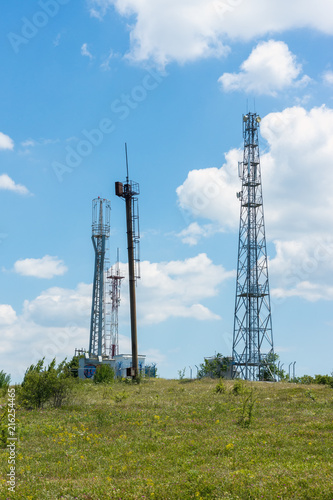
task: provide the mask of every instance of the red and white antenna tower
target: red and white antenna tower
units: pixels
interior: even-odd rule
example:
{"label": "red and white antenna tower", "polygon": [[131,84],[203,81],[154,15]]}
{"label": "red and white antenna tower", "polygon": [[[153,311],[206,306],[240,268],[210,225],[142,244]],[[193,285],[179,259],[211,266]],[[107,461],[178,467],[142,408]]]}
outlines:
{"label": "red and white antenna tower", "polygon": [[111,360],[114,356],[119,354],[119,346],[118,323],[118,311],[120,303],[120,294],[121,282],[124,278],[124,276],[121,276],[119,262],[119,248],[117,254],[117,261],[115,265],[111,267],[111,273],[107,278],[109,285],[109,293],[111,306],[110,339],[109,345],[110,347],[109,357]]}

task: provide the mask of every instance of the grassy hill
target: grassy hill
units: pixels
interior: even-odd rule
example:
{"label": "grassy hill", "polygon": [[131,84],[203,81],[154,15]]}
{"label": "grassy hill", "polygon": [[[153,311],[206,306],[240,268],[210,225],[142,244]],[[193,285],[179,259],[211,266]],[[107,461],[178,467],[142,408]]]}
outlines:
{"label": "grassy hill", "polygon": [[[82,500],[115,499],[119,500],[144,499],[168,500],[195,499],[333,500],[333,389],[327,386],[314,385],[308,386],[283,383],[243,383],[228,381],[216,392],[217,381],[208,379],[192,381],[154,379],[139,385],[120,383],[108,387],[86,382],[76,385],[70,403],[59,409],[25,410],[20,408],[17,413],[18,429],[16,493],[8,493],[6,481],[8,449],[0,449],[1,479],[0,498],[32,500],[53,499]],[[6,399],[2,398],[1,403],[6,405]]]}

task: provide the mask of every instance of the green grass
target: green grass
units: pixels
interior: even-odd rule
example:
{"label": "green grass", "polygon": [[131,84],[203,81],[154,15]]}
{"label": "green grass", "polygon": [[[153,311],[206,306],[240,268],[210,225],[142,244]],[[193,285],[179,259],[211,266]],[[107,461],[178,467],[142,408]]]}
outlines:
{"label": "green grass", "polygon": [[[232,381],[224,382],[226,392],[216,392],[217,381],[207,380],[189,382],[157,379],[140,385],[117,383],[111,388],[88,383],[77,384],[70,404],[60,409],[17,410],[18,430],[16,494],[8,493],[6,483],[8,451],[0,449],[1,478],[0,499],[14,498],[23,500],[62,499],[98,500],[107,499],[127,500],[136,499],[176,500],[180,499],[333,500],[333,389],[326,386],[304,386],[282,383],[245,383],[245,391],[235,394]],[[254,403],[250,420],[246,401],[252,386],[254,392],[251,399]]]}

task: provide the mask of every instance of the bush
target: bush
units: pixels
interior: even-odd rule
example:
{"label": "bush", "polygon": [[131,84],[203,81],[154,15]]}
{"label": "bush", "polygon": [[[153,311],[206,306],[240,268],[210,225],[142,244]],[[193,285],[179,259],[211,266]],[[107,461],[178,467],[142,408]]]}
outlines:
{"label": "bush", "polygon": [[102,364],[98,366],[94,375],[94,379],[93,379],[95,383],[104,383],[109,384],[114,383],[115,373],[113,369],[107,364]]}
{"label": "bush", "polygon": [[204,363],[200,365],[200,369],[198,373],[198,378],[208,377],[213,378],[224,378],[227,373],[230,360],[226,357],[219,353],[214,357],[209,359],[205,358]]}
{"label": "bush", "polygon": [[333,377],[332,377],[328,375],[315,375],[314,382],[314,383],[324,385],[328,385],[333,386]]}
{"label": "bush", "polygon": [[222,379],[220,379],[220,382],[216,385],[215,390],[216,393],[221,393],[221,394],[226,392],[226,388],[225,384],[224,384]]}
{"label": "bush", "polygon": [[314,378],[313,377],[308,375],[304,375],[298,379],[299,383],[304,384],[314,384],[315,382]]}
{"label": "bush", "polygon": [[78,377],[79,363],[79,359],[85,356],[82,355],[78,356],[76,356],[74,355],[72,359],[72,360],[65,364],[65,369],[68,370],[69,374],[73,377],[76,378]]}
{"label": "bush", "polygon": [[57,368],[55,358],[46,369],[44,366],[44,358],[38,361],[36,365],[31,365],[26,372],[19,393],[19,400],[22,405],[29,408],[42,408],[47,401],[55,407],[60,407],[69,395],[72,387],[72,381],[67,370],[65,368],[65,359]]}
{"label": "bush", "polygon": [[241,380],[236,380],[233,386],[232,390],[233,394],[237,395],[242,394],[246,392],[246,387],[243,381]]}
{"label": "bush", "polygon": [[8,375],[1,370],[0,373],[0,388],[8,388],[8,387],[10,383],[10,379],[11,379],[10,375]]}

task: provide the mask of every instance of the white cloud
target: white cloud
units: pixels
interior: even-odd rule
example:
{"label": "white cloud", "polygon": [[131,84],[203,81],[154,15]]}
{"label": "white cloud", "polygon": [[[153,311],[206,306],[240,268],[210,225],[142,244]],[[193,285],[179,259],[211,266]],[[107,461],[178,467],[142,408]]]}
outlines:
{"label": "white cloud", "polygon": [[17,184],[6,174],[1,174],[0,177],[0,190],[7,190],[15,192],[19,194],[25,195],[29,194],[29,190],[23,185],[19,184]]}
{"label": "white cloud", "polygon": [[[52,287],[40,293],[35,299],[24,302],[22,314],[18,315],[10,305],[0,305],[0,352],[3,356],[2,368],[7,373],[12,373],[12,381],[20,381],[29,365],[44,357],[48,363],[56,355],[58,362],[66,357],[71,358],[76,347],[88,348],[91,306],[92,286],[81,282],[75,289]],[[159,263],[142,262],[142,278],[138,285],[137,301],[138,317],[141,325],[158,323],[174,317],[189,318],[200,320],[215,320],[221,318],[201,302],[217,295],[219,285],[234,275],[234,273],[225,271],[222,266],[216,266],[204,253],[195,257],[184,260]],[[121,295],[119,340],[121,352],[130,352],[130,338],[121,332],[128,327],[126,320],[129,312],[128,301],[128,280],[125,280]],[[162,363],[165,358],[157,349],[151,349],[146,352],[148,361]],[[17,349],[17,339],[20,339],[20,349]],[[124,263],[120,265],[122,270],[127,268]],[[15,355],[15,365],[11,362]]]}
{"label": "white cloud", "polygon": [[[273,286],[281,293],[297,295],[313,300],[318,297],[327,298],[331,297],[331,284],[333,280],[333,243],[327,239],[328,228],[333,227],[333,170],[330,165],[333,154],[333,110],[323,106],[306,111],[303,107],[286,108],[282,113],[271,113],[263,118],[261,124],[261,134],[267,142],[266,152],[261,155],[266,232],[268,240],[275,242],[276,256],[270,263]],[[239,204],[234,193],[241,190],[241,183],[237,173],[237,160],[241,160],[241,151],[231,150],[226,155],[226,162],[222,168],[195,170],[189,172],[187,179],[177,190],[180,207],[190,212],[192,216],[218,222],[222,230],[236,231],[239,223]]]}
{"label": "white cloud", "polygon": [[17,319],[16,313],[14,309],[9,305],[5,304],[0,304],[0,325],[10,325],[14,323]]}
{"label": "white cloud", "polygon": [[199,320],[221,319],[201,302],[215,296],[218,292],[218,286],[226,280],[234,276],[234,271],[228,272],[221,266],[216,265],[204,254],[200,254],[195,257],[184,260],[158,263],[142,262],[141,267],[142,278],[140,284],[140,292],[138,296],[138,311],[143,322],[152,324],[161,322],[171,317],[193,318]]}
{"label": "white cloud", "polygon": [[91,311],[92,290],[92,286],[83,283],[79,283],[76,289],[66,289],[58,287],[53,287],[46,290],[33,300],[24,302],[23,312],[26,317],[38,324],[44,326],[60,326],[64,324],[74,322],[78,325],[83,327],[88,324]]}
{"label": "white cloud", "polygon": [[269,265],[270,273],[273,278],[274,286],[272,293],[273,297],[281,298],[284,297],[300,297],[311,301],[315,301],[320,299],[327,300],[333,300],[333,288],[331,284],[333,281],[333,237],[326,235],[321,235],[312,233],[310,238],[309,235],[303,237],[299,236],[298,239],[275,242],[276,250],[276,256],[270,261]]}
{"label": "white cloud", "polygon": [[158,367],[162,365],[166,362],[166,356],[159,351],[158,349],[153,349],[153,348],[145,351],[146,359],[146,365],[150,365],[150,364],[154,363],[158,365]]}
{"label": "white cloud", "polygon": [[5,133],[0,132],[0,150],[13,150],[14,148],[14,142],[9,136],[4,134]]}
{"label": "white cloud", "polygon": [[26,140],[21,142],[21,146],[24,147],[34,147],[38,144],[37,141],[36,141],[32,139],[28,139]]}
{"label": "white cloud", "polygon": [[100,66],[102,70],[107,71],[111,70],[110,69],[110,64],[111,60],[114,56],[114,54],[112,50],[109,53],[109,54],[106,59],[102,62]]}
{"label": "white cloud", "polygon": [[308,77],[303,77],[302,80],[296,80],[299,76],[302,69],[301,65],[296,62],[296,57],[289,51],[288,47],[284,42],[271,40],[259,43],[252,51],[249,57],[241,64],[239,73],[225,73],[218,79],[224,91],[243,91],[260,95],[261,94],[276,95],[277,92],[296,84],[306,83]]}
{"label": "white cloud", "polygon": [[319,0],[315,2],[300,0],[293,0],[292,9],[289,0],[270,0],[268,9],[266,0],[181,0],[111,0],[88,0],[91,16],[102,19],[108,8],[113,7],[122,16],[130,20],[130,48],[129,57],[139,62],[151,60],[162,66],[173,61],[181,63],[211,56],[219,57],[227,53],[230,40],[248,41],[269,34],[278,33],[295,28],[312,28],[328,34],[333,34],[333,5],[331,0]]}
{"label": "white cloud", "polygon": [[274,288],[271,294],[273,298],[282,299],[292,297],[296,297],[304,299],[311,302],[315,302],[319,300],[333,300],[333,286],[325,286],[324,288],[320,285],[307,281],[303,281],[298,283],[295,287],[286,289],[287,288]]}
{"label": "white cloud", "polygon": [[60,33],[59,32],[53,41],[53,43],[54,47],[55,47],[59,46],[61,37],[63,35]]}
{"label": "white cloud", "polygon": [[81,55],[83,56],[90,57],[88,58],[93,59],[93,56],[88,49],[88,47],[87,43],[84,43],[81,47]]}
{"label": "white cloud", "polygon": [[215,232],[221,232],[221,229],[215,225],[211,224],[208,224],[200,226],[197,222],[192,222],[188,227],[176,235],[181,238],[182,242],[191,246],[193,246],[197,244],[201,238],[207,238],[217,233]]}
{"label": "white cloud", "polygon": [[221,228],[227,230],[237,229],[239,216],[239,207],[236,198],[236,191],[240,191],[240,185],[237,170],[238,163],[242,158],[242,151],[234,149],[225,154],[225,163],[220,169],[216,168],[212,168],[193,170],[189,172],[187,178],[182,185],[177,188],[176,192],[178,196],[179,206],[192,215],[202,218],[218,222]]}
{"label": "white cloud", "polygon": [[35,259],[31,258],[26,259],[22,259],[15,262],[14,267],[15,272],[24,276],[33,276],[33,277],[49,279],[55,276],[59,276],[64,274],[67,270],[67,268],[64,264],[64,262],[56,257],[47,255],[39,259]]}
{"label": "white cloud", "polygon": [[333,71],[329,70],[325,72],[324,72],[323,76],[323,80],[325,84],[329,85],[333,85]]}

